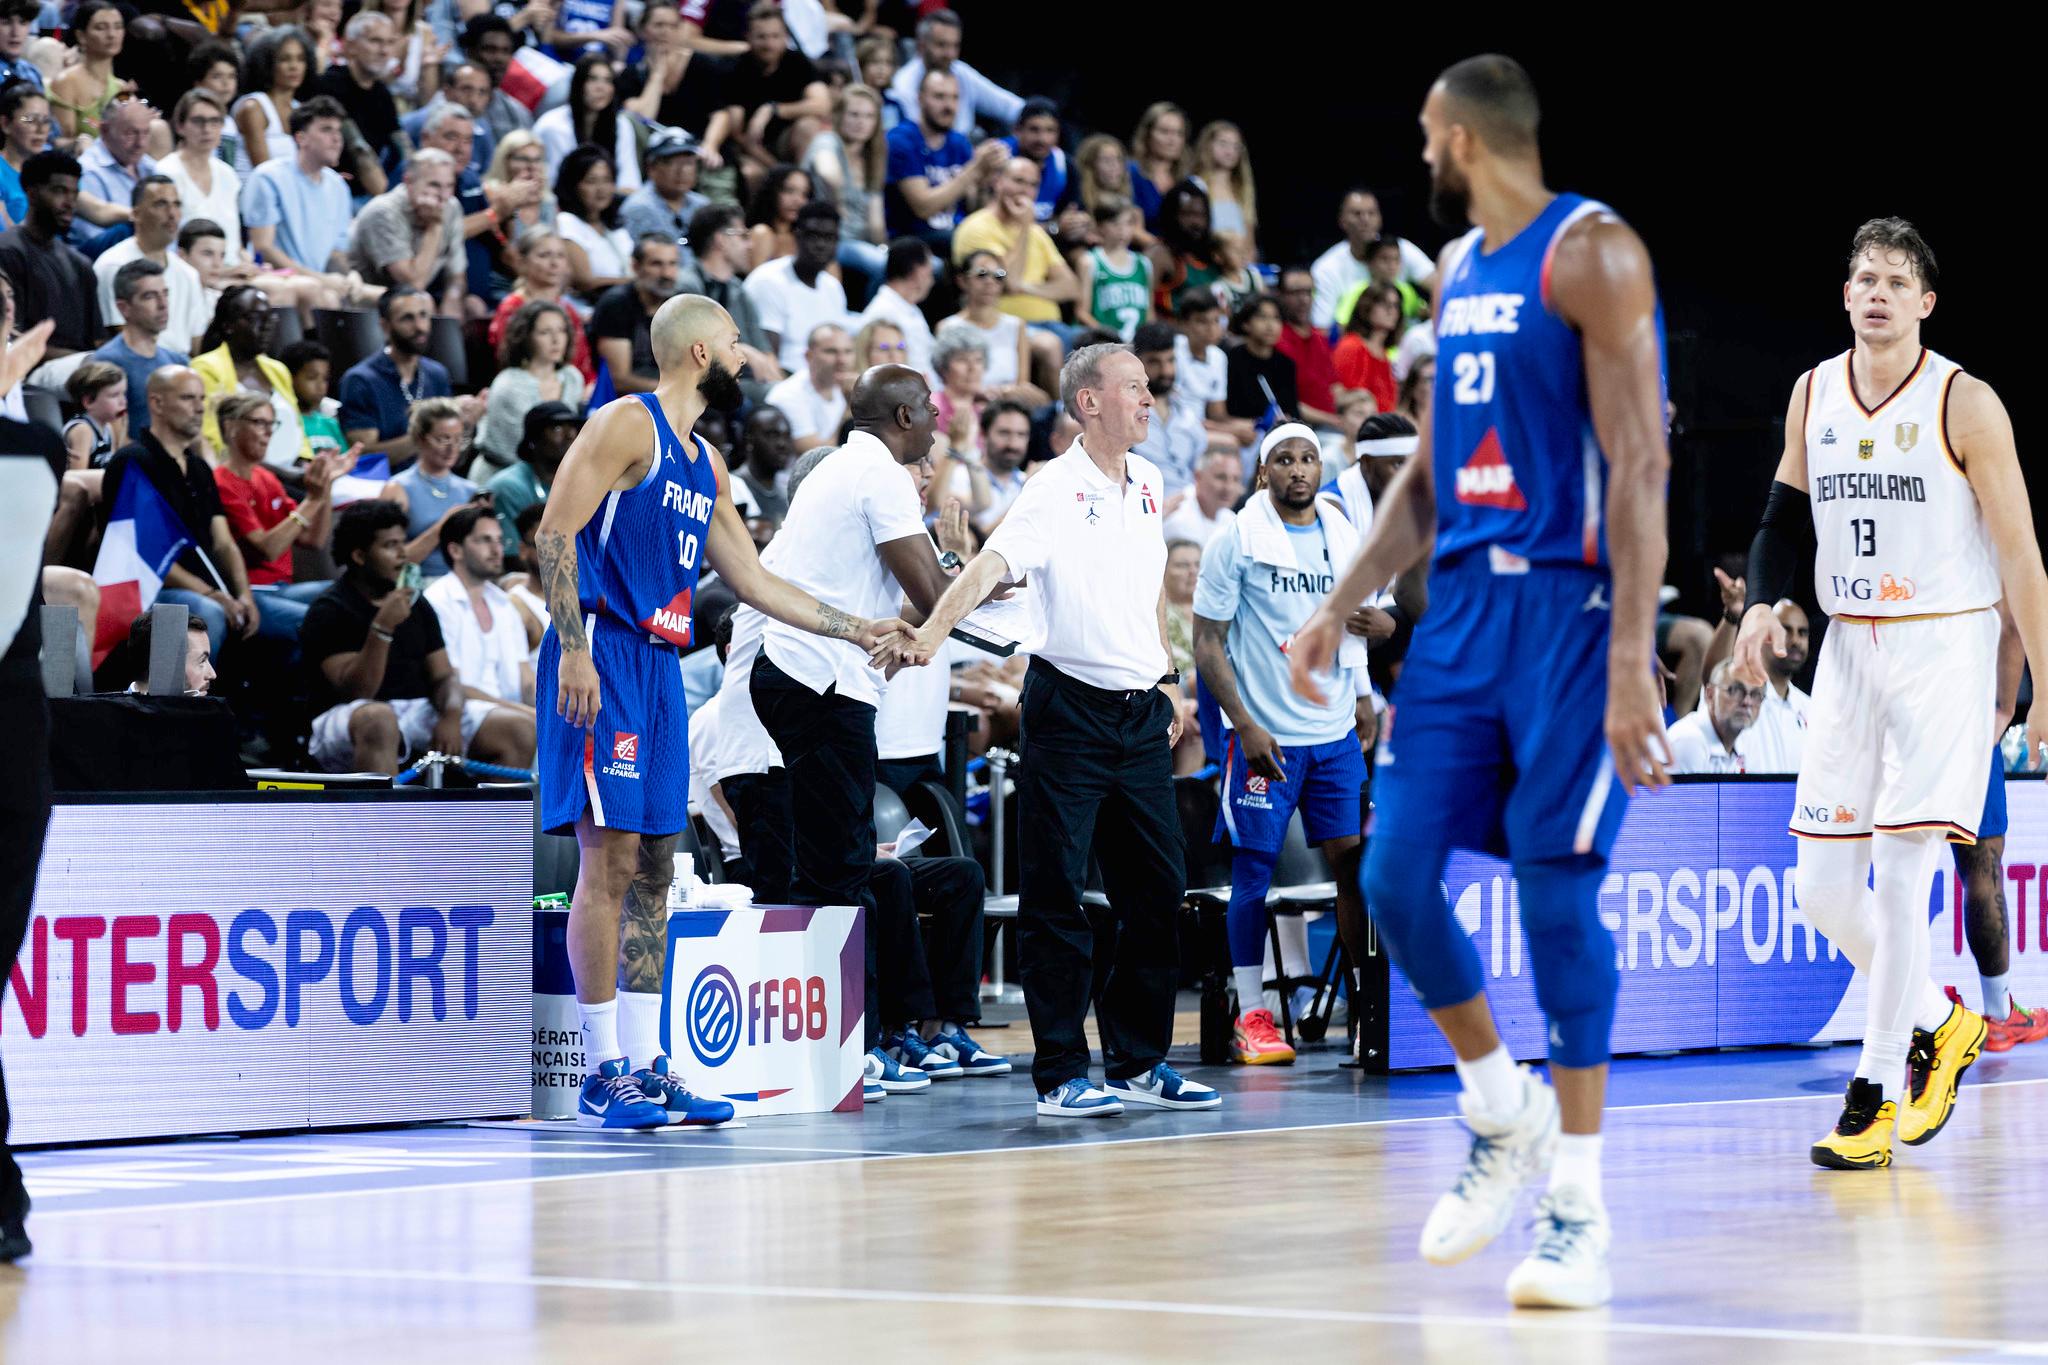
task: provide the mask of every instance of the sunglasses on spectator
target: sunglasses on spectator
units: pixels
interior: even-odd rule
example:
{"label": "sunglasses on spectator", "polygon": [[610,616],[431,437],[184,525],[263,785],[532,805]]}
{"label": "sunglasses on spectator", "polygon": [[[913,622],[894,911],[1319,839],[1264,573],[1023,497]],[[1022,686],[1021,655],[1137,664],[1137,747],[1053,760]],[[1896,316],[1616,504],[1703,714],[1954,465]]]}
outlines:
{"label": "sunglasses on spectator", "polygon": [[1007,270],[999,268],[980,267],[968,272],[972,278],[991,278],[999,280],[1007,280]]}
{"label": "sunglasses on spectator", "polygon": [[900,352],[907,353],[909,348],[907,342],[898,341],[893,343],[877,341],[871,344],[871,350],[887,353],[894,352]]}

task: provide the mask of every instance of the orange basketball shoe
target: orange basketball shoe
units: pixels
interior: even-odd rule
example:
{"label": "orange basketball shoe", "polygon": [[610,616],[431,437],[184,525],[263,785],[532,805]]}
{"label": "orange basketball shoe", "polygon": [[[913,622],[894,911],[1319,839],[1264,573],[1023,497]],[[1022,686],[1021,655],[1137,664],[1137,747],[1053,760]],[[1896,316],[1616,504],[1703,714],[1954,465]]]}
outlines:
{"label": "orange basketball shoe", "polygon": [[1285,1042],[1276,1027],[1271,1012],[1263,1008],[1241,1012],[1233,1031],[1233,1047],[1238,1062],[1248,1065],[1292,1064],[1296,1059],[1295,1050]]}
{"label": "orange basketball shoe", "polygon": [[[1983,1047],[1986,1051],[2003,1052],[2022,1044],[2038,1041],[2048,1036],[2048,1007],[2025,1010],[2008,998],[2008,1012],[2003,1018],[1986,1014],[1987,1037]],[[1947,993],[1952,1001],[1960,1004],[1960,997],[1955,987],[1947,987]]]}

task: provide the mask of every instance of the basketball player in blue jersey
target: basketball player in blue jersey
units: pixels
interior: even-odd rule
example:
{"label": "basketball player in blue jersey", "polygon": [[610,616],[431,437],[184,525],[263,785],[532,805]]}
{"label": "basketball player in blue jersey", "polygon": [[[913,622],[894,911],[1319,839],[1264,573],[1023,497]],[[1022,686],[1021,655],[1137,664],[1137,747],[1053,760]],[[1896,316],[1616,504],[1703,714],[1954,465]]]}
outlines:
{"label": "basketball player in blue jersey", "polygon": [[[1447,225],[1476,225],[1439,258],[1437,392],[1416,452],[1386,490],[1358,559],[1294,642],[1293,685],[1309,696],[1335,653],[1347,608],[1432,554],[1428,603],[1393,694],[1364,876],[1367,906],[1383,939],[1454,1051],[1462,1088],[1458,1106],[1474,1137],[1463,1173],[1426,1220],[1420,1251],[1428,1261],[1451,1264],[1478,1252],[1508,1224],[1522,1185],[1550,1167],[1549,1190],[1537,1207],[1535,1246],[1507,1280],[1515,1305],[1591,1308],[1610,1299],[1609,1222],[1600,1187],[1599,1135],[1617,983],[1613,941],[1597,916],[1596,897],[1629,787],[1666,784],[1661,708],[1653,677],[1654,612],[1665,559],[1666,452],[1659,324],[1650,261],[1640,238],[1601,204],[1545,187],[1537,145],[1538,101],[1527,73],[1509,57],[1479,56],[1451,66],[1430,90],[1422,114],[1434,214]],[[1476,951],[1447,906],[1440,881],[1451,848],[1477,849],[1512,859],[1538,999],[1549,1022],[1550,1085],[1514,1063],[1494,1027]]]}
{"label": "basketball player in blue jersey", "polygon": [[661,377],[655,390],[605,405],[585,426],[560,467],[534,540],[540,580],[551,616],[537,671],[539,761],[543,829],[576,835],[581,861],[569,919],[568,946],[591,1073],[581,1092],[578,1121],[602,1128],[649,1128],[671,1123],[717,1124],[733,1116],[730,1104],[694,1098],[672,1071],[658,1039],[674,845],[688,818],[688,716],[679,651],[690,642],[693,591],[707,562],[744,602],[781,622],[875,650],[910,632],[903,622],[862,620],[828,607],[764,569],[729,493],[729,474],[717,451],[691,431],[708,404],[727,410],[741,401],[736,376],[744,364],[737,327],[718,303],[694,294],[669,299],[652,320],[651,341]]}

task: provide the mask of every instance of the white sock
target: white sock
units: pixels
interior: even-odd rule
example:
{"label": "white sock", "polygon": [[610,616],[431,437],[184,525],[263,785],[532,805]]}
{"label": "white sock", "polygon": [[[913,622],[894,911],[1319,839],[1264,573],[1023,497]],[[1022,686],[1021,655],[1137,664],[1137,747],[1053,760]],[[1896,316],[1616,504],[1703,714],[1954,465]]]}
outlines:
{"label": "white sock", "polygon": [[1307,975],[1311,970],[1307,923],[1304,914],[1276,915],[1275,921],[1280,942],[1280,962],[1284,975]]}
{"label": "white sock", "polygon": [[1455,1068],[1465,1092],[1475,1098],[1484,1112],[1503,1119],[1519,1113],[1525,1101],[1525,1081],[1503,1043],[1486,1055],[1470,1061],[1455,1059]]}
{"label": "white sock", "polygon": [[1930,978],[1924,983],[1921,1000],[1916,1012],[1914,1023],[1915,1028],[1931,1032],[1940,1027],[1949,1017],[1952,1005],[1946,995]]}
{"label": "white sock", "polygon": [[1982,1013],[1989,1020],[2002,1020],[2008,1017],[2011,1007],[2011,999],[2008,974],[1998,976],[1980,975],[1983,1005]]}
{"label": "white sock", "polygon": [[598,1003],[577,1001],[586,1055],[586,1066],[590,1074],[595,1074],[601,1063],[623,1057],[618,1038],[618,1002],[616,998]]}
{"label": "white sock", "polygon": [[1867,1032],[1855,1076],[1878,1084],[1886,1096],[1896,1099],[1901,1096],[1911,1035],[1908,1031],[1895,1032],[1873,1029]]}
{"label": "white sock", "polygon": [[626,1056],[639,1066],[651,1066],[657,1057],[665,1053],[659,1034],[662,995],[655,993],[621,991],[616,998],[619,1006],[619,1035]]}
{"label": "white sock", "polygon": [[1584,1134],[1560,1133],[1550,1175],[1549,1190],[1554,1191],[1567,1187],[1574,1187],[1585,1193],[1597,1207],[1604,1203],[1602,1188],[1600,1159],[1603,1143],[1603,1134]]}
{"label": "white sock", "polygon": [[1263,1007],[1263,968],[1259,966],[1242,966],[1233,968],[1233,981],[1237,992],[1241,1014]]}

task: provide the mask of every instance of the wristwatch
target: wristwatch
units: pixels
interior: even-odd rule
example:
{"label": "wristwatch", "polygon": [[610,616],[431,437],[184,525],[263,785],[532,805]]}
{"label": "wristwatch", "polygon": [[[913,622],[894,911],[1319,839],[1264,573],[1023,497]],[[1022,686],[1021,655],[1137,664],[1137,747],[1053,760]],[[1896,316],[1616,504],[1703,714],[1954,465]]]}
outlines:
{"label": "wristwatch", "polygon": [[1166,672],[1154,686],[1162,686],[1169,685],[1180,686],[1183,680],[1182,673],[1177,670]]}
{"label": "wristwatch", "polygon": [[957,573],[963,568],[965,562],[959,554],[955,551],[949,549],[944,551],[938,556],[938,561],[942,569],[949,573]]}

